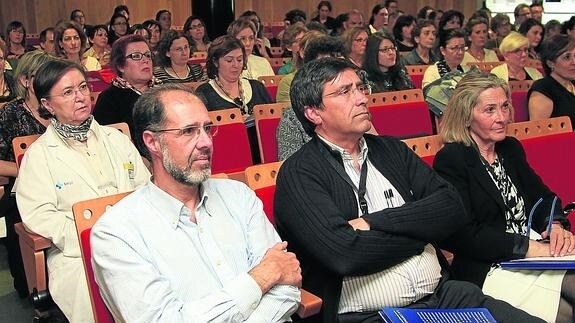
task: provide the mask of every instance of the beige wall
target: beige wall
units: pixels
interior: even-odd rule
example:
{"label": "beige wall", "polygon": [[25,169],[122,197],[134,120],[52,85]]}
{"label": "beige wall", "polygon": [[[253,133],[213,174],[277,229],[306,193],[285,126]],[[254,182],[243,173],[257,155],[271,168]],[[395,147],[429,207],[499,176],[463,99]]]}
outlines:
{"label": "beige wall", "polygon": [[[125,0],[121,1],[115,0],[1,0],[0,5],[0,25],[3,32],[7,23],[13,20],[18,20],[24,23],[29,33],[37,33],[47,26],[51,26],[61,19],[69,19],[69,13],[76,8],[83,9],[88,24],[106,23],[110,18],[114,7],[119,4],[127,4],[131,12],[130,22],[134,23],[143,21],[150,18],[154,18],[157,11],[164,8],[172,11],[172,20],[174,25],[182,25],[187,17],[192,14],[192,0]],[[235,0],[236,16],[249,9],[257,11],[260,15],[263,21],[282,21],[286,11],[295,8],[302,9],[308,13],[308,19],[312,18],[319,0]],[[400,8],[406,12],[415,14],[418,9],[425,5],[429,5],[443,10],[454,9],[462,11],[468,18],[481,4],[480,0],[471,1],[455,0],[400,0]],[[368,19],[372,7],[381,1],[373,0],[356,1],[344,0],[331,0],[334,15],[356,8],[365,13],[366,19]]]}

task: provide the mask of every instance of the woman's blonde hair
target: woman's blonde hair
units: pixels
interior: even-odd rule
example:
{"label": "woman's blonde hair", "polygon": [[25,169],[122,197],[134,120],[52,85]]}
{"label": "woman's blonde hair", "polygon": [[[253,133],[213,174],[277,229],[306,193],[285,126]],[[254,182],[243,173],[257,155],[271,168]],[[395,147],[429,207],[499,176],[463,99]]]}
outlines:
{"label": "woman's blonde hair", "polygon": [[[510,91],[506,81],[493,74],[477,72],[472,71],[463,77],[458,83],[448,104],[440,125],[439,135],[445,143],[462,143],[467,146],[473,145],[473,140],[470,134],[470,127],[473,116],[473,110],[477,104],[479,95],[485,90],[493,88],[503,88],[507,98],[510,99]],[[513,122],[514,112],[513,108],[510,108],[510,118],[509,122]]]}
{"label": "woman's blonde hair", "polygon": [[500,43],[499,48],[500,53],[505,53],[512,52],[524,46],[529,48],[529,42],[528,38],[521,34],[517,32],[512,32],[506,36]]}

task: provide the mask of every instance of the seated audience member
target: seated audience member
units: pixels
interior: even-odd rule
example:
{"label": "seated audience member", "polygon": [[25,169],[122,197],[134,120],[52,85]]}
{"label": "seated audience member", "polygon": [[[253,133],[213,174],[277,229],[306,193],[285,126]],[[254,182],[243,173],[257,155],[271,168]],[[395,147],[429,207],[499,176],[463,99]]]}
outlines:
{"label": "seated audience member", "polygon": [[347,21],[348,17],[348,13],[342,13],[335,18],[335,28],[331,31],[330,35],[333,36],[337,37],[342,35],[345,30],[345,26],[344,25],[345,21]]}
{"label": "seated audience member", "polygon": [[[301,39],[298,43],[298,45],[293,45],[292,49],[297,50],[296,54],[291,61],[292,63],[292,71],[284,76],[279,82],[277,91],[276,96],[276,102],[289,102],[290,98],[290,93],[291,83],[298,69],[303,65],[304,53],[308,43],[309,43],[313,40],[324,37],[329,37],[324,34],[320,32],[316,31],[308,31]],[[344,52],[344,48],[343,43],[339,37],[337,39],[334,37],[330,39],[334,40],[327,46],[332,46],[336,42],[341,46],[339,50],[339,55],[342,55],[342,52]]]}
{"label": "seated audience member", "polygon": [[343,40],[346,50],[344,54],[345,58],[353,64],[358,68],[361,69],[363,65],[364,60],[367,41],[369,34],[367,28],[361,27],[353,27],[345,30],[341,37]]}
{"label": "seated audience member", "polygon": [[246,124],[250,143],[252,157],[254,164],[260,161],[258,146],[258,141],[255,126],[253,119],[253,107],[258,104],[262,104],[273,103],[262,82],[252,79],[248,79],[241,76],[242,72],[246,66],[246,51],[240,40],[232,36],[226,35],[217,38],[213,41],[209,49],[206,66],[208,76],[210,81],[201,85],[197,88],[197,92],[205,98],[207,107],[211,111],[239,107]]}
{"label": "seated audience member", "polygon": [[54,31],[54,27],[49,27],[45,29],[39,34],[39,43],[40,49],[51,55],[55,55]]}
{"label": "seated audience member", "polygon": [[416,18],[410,15],[403,15],[398,17],[392,29],[393,31],[393,35],[397,44],[398,50],[402,52],[408,52],[414,50],[416,45],[412,36],[412,32],[416,24]]}
{"label": "seated audience member", "polygon": [[371,127],[369,110],[366,105],[369,87],[361,81],[351,63],[335,58],[322,58],[306,64],[298,71],[292,85],[292,107],[307,133],[313,138],[284,162],[278,173],[274,206],[275,222],[280,236],[288,241],[291,250],[297,254],[304,274],[303,287],[321,297],[323,301],[320,317],[323,322],[383,322],[378,313],[382,307],[448,308],[486,307],[498,322],[543,322],[506,303],[484,295],[478,287],[468,282],[449,280],[446,260],[441,252],[432,243],[446,239],[466,222],[464,207],[456,189],[442,179],[408,147],[397,138],[365,134]]}
{"label": "seated audience member", "polygon": [[[436,41],[438,41],[447,34],[449,30],[456,29],[462,29],[465,18],[463,14],[456,10],[449,10],[444,13],[437,26],[437,36]],[[441,52],[439,48],[439,44],[436,44],[435,49],[437,55],[440,56]]]}
{"label": "seated audience member", "polygon": [[542,22],[542,17],[544,10],[542,2],[542,0],[534,0],[530,6],[531,16],[532,18],[538,20],[536,21]]}
{"label": "seated audience member", "polygon": [[467,38],[469,41],[468,51],[465,51],[461,65],[465,66],[470,65],[467,63],[495,62],[500,61],[495,51],[485,48],[485,45],[488,38],[488,21],[482,18],[474,18],[467,21],[466,28]]}
{"label": "seated audience member", "polygon": [[522,34],[528,38],[530,47],[529,48],[529,58],[532,59],[539,60],[540,46],[539,46],[542,42],[544,34],[544,28],[542,24],[538,21],[534,19],[530,18],[520,25],[518,32]]}
{"label": "seated audience member", "polygon": [[96,25],[89,29],[87,36],[88,40],[91,45],[89,49],[84,52],[83,57],[92,57],[98,60],[101,66],[107,66],[110,60],[110,48],[108,44],[108,34],[107,29],[105,25]]}
{"label": "seated audience member", "polygon": [[92,26],[88,25],[85,24],[86,19],[83,11],[79,9],[75,9],[71,12],[70,17],[70,21],[72,21],[76,23],[80,28],[84,34],[85,35],[87,35],[91,28],[93,28]]}
{"label": "seated audience member", "polygon": [[[15,196],[11,192],[18,173],[15,156],[12,147],[12,140],[17,137],[22,136],[41,134],[45,131],[50,119],[45,115],[41,115],[38,108],[39,104],[34,94],[33,86],[30,86],[33,77],[40,66],[54,59],[51,55],[41,51],[31,51],[22,56],[14,74],[16,81],[14,92],[17,98],[0,108],[0,176],[8,177],[9,181],[4,187],[5,193],[0,199],[0,211],[6,222],[6,235],[4,243],[6,247],[8,262],[11,274],[14,280],[13,285],[18,294],[22,298],[27,297],[29,293],[17,234],[14,228],[14,224],[22,221],[17,208]],[[0,67],[4,62],[0,60]]]}
{"label": "seated audience member", "polygon": [[[276,134],[278,146],[278,159],[284,161],[312,138],[306,132],[297,118],[293,109],[289,108],[283,110]],[[311,36],[309,33],[302,41],[303,48],[299,50],[303,52],[301,65],[321,57],[331,57],[342,58],[342,53],[344,50],[344,46],[339,37],[328,37],[319,35]],[[290,90],[291,88],[291,80],[290,82]]]}
{"label": "seated audience member", "polygon": [[443,33],[440,35],[439,44],[439,49],[443,57],[443,58],[427,68],[424,74],[422,85],[423,88],[428,84],[442,77],[449,72],[456,70],[463,72],[468,70],[468,66],[462,66],[461,63],[463,59],[465,51],[465,31],[458,29],[454,29]]}
{"label": "seated audience member", "polygon": [[199,64],[187,64],[190,57],[190,45],[188,39],[183,33],[173,30],[168,30],[163,34],[157,47],[158,54],[156,60],[158,66],[154,67],[154,76],[163,83],[172,82],[181,83],[206,81],[207,77]]}
{"label": "seated audience member", "polygon": [[286,63],[278,70],[278,75],[285,75],[290,73],[295,72],[296,68],[294,65],[295,61],[299,55],[300,46],[300,42],[308,30],[303,23],[299,22],[289,26],[285,31],[283,35],[282,42],[282,47],[284,48],[284,52],[289,52],[292,58]]}
{"label": "seated audience member", "polygon": [[6,63],[5,65],[7,54],[7,50],[5,46],[0,45],[0,110],[4,104],[10,101],[16,97],[15,85],[14,80],[11,73],[6,71]]}
{"label": "seated audience member", "polygon": [[261,202],[250,188],[237,181],[225,179],[209,179],[212,150],[212,137],[217,133],[217,126],[213,125],[203,102],[192,90],[178,84],[166,84],[146,92],[137,102],[134,111],[136,126],[136,142],[144,154],[152,161],[153,181],[121,200],[100,219],[93,228],[91,240],[95,277],[103,297],[117,322],[287,322],[295,311],[300,300],[301,269],[295,255],[286,251],[287,243],[282,242],[264,213]]}
{"label": "seated audience member", "polygon": [[196,15],[192,15],[186,19],[183,27],[185,35],[187,36],[190,42],[190,48],[192,53],[199,52],[207,52],[211,42],[207,32],[205,23],[201,17]]}
{"label": "seated audience member", "polygon": [[402,57],[404,65],[431,65],[440,59],[433,52],[436,36],[436,28],[432,20],[427,20],[423,19],[418,21],[412,32],[412,38],[415,42],[416,46],[410,53]]}
{"label": "seated audience member", "polygon": [[151,20],[147,20],[142,23],[143,27],[147,29],[148,31],[149,36],[148,40],[150,48],[150,50],[154,53],[156,53],[156,47],[160,39],[161,34],[162,30],[160,25],[156,20],[150,19]]}
{"label": "seated audience member", "polygon": [[130,29],[128,18],[119,13],[115,13],[111,18],[109,24],[108,39],[108,43],[111,47],[115,41],[121,37],[128,34],[128,30]]}
{"label": "seated audience member", "polygon": [[502,40],[511,32],[511,25],[510,20],[508,15],[503,13],[498,13],[491,19],[491,23],[490,27],[492,31],[496,36],[487,40],[485,46],[486,49],[491,49],[497,51],[500,45]]}
{"label": "seated audience member", "polygon": [[[506,137],[507,124],[513,121],[510,91],[505,81],[492,74],[470,73],[461,79],[449,101],[439,132],[446,145],[437,153],[433,166],[440,176],[451,183],[461,195],[469,221],[442,243],[442,247],[454,253],[454,258],[451,267],[455,279],[469,281],[483,288],[485,294],[504,301],[548,322],[573,322],[573,307],[575,288],[575,276],[573,271],[508,270],[492,266],[498,262],[529,257],[562,256],[575,253],[575,239],[569,230],[569,222],[563,214],[560,200],[557,200],[557,207],[553,210],[554,193],[549,190],[529,165],[520,142],[512,137]],[[553,212],[552,230],[548,231],[548,217]],[[550,243],[538,242],[539,238],[550,238]]]}
{"label": "seated audience member", "polygon": [[242,17],[232,22],[229,26],[227,30],[228,35],[240,40],[245,50],[246,56],[243,58],[246,62],[245,68],[242,73],[241,76],[245,78],[256,80],[261,76],[271,76],[275,74],[268,60],[262,57],[252,54],[256,40],[255,36],[257,32],[256,27],[250,19],[246,17]]}
{"label": "seated audience member", "polygon": [[19,21],[12,21],[7,25],[6,30],[6,48],[7,46],[6,58],[11,64],[13,68],[16,68],[17,60],[27,51],[26,44],[26,30],[23,24]]}
{"label": "seated audience member", "polygon": [[571,39],[575,39],[575,16],[571,16],[571,18],[563,23],[562,26],[561,33],[564,34],[568,35]]}
{"label": "seated audience member", "polygon": [[315,21],[325,26],[329,33],[330,32],[335,29],[335,19],[329,15],[332,13],[332,6],[330,1],[320,1],[317,6],[317,16],[311,19],[311,21]]}
{"label": "seated audience member", "polygon": [[126,17],[129,22],[130,14],[129,9],[127,5],[119,5],[114,8],[113,14],[120,14]]}
{"label": "seated audience member", "polygon": [[434,8],[430,6],[427,5],[422,7],[417,11],[416,17],[418,20],[421,19],[429,19],[429,15],[433,12],[434,12]]}
{"label": "seated audience member", "polygon": [[365,27],[364,18],[362,12],[357,9],[352,9],[347,15],[347,20],[344,21],[344,30],[345,30],[356,27],[363,28]]}
{"label": "seated audience member", "polygon": [[499,47],[499,51],[504,59],[505,63],[495,67],[490,71],[505,81],[514,80],[537,80],[543,77],[537,69],[532,67],[526,66],[528,62],[529,40],[524,36],[516,32],[511,32],[508,36],[503,39]]}
{"label": "seated audience member", "polygon": [[72,210],[72,205],[77,202],[113,194],[130,191],[149,181],[150,175],[140,155],[128,137],[116,129],[98,125],[91,115],[90,90],[83,67],[74,62],[63,60],[55,60],[47,64],[43,64],[38,70],[33,79],[34,92],[41,105],[41,114],[52,116],[46,132],[29,147],[22,161],[18,175],[16,194],[17,203],[23,222],[27,229],[50,240],[52,244],[47,253],[47,262],[50,295],[70,322],[90,322],[94,321]]}
{"label": "seated audience member", "polygon": [[270,40],[265,37],[263,33],[263,27],[260,19],[256,12],[252,10],[249,10],[242,13],[239,17],[246,17],[250,19],[256,28],[255,39],[255,43],[253,47],[253,54],[257,56],[263,57],[267,59],[272,57],[270,46],[271,46]]}
{"label": "seated audience member", "polygon": [[530,6],[525,3],[520,3],[515,7],[514,12],[514,19],[515,17],[514,24],[515,30],[519,29],[521,24],[526,21],[526,20],[531,18],[531,12],[529,7]]}
{"label": "seated audience member", "polygon": [[150,39],[150,34],[148,30],[141,24],[135,24],[131,26],[128,32],[128,34],[136,34],[141,36],[148,40]]}
{"label": "seated audience member", "polygon": [[[369,26],[368,26],[370,34],[374,33],[386,28],[388,24],[388,20],[389,16],[388,10],[381,4],[376,4],[372,9],[371,16],[369,20]],[[356,27],[364,27],[363,25],[361,26],[353,26]]]}
{"label": "seated audience member", "polygon": [[528,90],[528,103],[530,120],[536,120],[561,116],[568,116],[571,120],[572,125],[575,125],[575,63],[574,59],[575,55],[575,40],[566,35],[562,34],[546,40],[543,44],[541,54],[541,59],[545,73],[545,77],[533,83],[532,87]]}
{"label": "seated audience member", "polygon": [[544,38],[547,39],[556,35],[561,34],[561,30],[562,26],[561,24],[558,20],[552,19],[554,20],[549,20],[544,26],[545,33]]}
{"label": "seated audience member", "polygon": [[413,89],[414,85],[405,67],[401,62],[398,49],[392,35],[385,31],[381,31],[370,35],[367,42],[366,54],[364,58],[363,69],[367,74],[368,83],[371,87],[372,92],[375,93]]}
{"label": "seated audience member", "polygon": [[70,22],[62,22],[56,26],[54,36],[56,45],[55,50],[56,56],[68,60],[75,62],[83,66],[86,71],[96,71],[101,70],[101,66],[99,62],[96,58],[89,56],[82,56],[87,47],[87,40],[86,36],[77,24]]}
{"label": "seated audience member", "polygon": [[[307,17],[305,12],[299,9],[292,9],[285,14],[284,18],[285,28],[287,29],[289,26],[299,22],[306,24],[307,20]],[[283,35],[285,31],[285,29],[279,32],[275,37],[273,41],[276,44],[273,46],[279,46],[281,43],[281,39],[283,39]]]}
{"label": "seated audience member", "polygon": [[128,35],[119,39],[112,47],[110,62],[110,66],[117,76],[112,81],[111,85],[99,95],[94,108],[94,116],[97,121],[103,125],[124,122],[128,124],[133,138],[134,138],[132,116],[133,105],[140,95],[155,85],[152,74],[153,68],[151,51],[145,39],[139,35]]}
{"label": "seated audience member", "polygon": [[172,19],[172,15],[170,11],[166,9],[162,9],[157,12],[155,17],[155,21],[159,22],[161,34],[160,37],[160,40],[162,35],[166,32],[171,29]]}

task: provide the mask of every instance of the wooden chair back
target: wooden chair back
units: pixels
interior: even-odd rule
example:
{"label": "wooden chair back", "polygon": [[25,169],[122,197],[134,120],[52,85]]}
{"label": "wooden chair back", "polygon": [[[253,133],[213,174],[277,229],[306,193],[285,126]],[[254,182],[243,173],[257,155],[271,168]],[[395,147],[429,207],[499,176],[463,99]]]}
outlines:
{"label": "wooden chair back", "polygon": [[267,163],[251,166],[246,168],[245,172],[246,184],[254,190],[270,186],[274,186],[276,183],[276,179],[278,171],[281,166],[282,162],[275,162],[271,163]]}
{"label": "wooden chair back", "polygon": [[40,136],[41,135],[30,135],[28,136],[23,136],[17,137],[12,140],[12,144],[14,152],[15,160],[18,167],[19,168],[23,157],[26,151],[33,142],[37,140]]}
{"label": "wooden chair back", "polygon": [[507,126],[507,135],[512,136],[520,140],[536,137],[545,136],[552,134],[571,132],[573,131],[570,119],[568,116],[559,117],[529,121],[512,123]]}

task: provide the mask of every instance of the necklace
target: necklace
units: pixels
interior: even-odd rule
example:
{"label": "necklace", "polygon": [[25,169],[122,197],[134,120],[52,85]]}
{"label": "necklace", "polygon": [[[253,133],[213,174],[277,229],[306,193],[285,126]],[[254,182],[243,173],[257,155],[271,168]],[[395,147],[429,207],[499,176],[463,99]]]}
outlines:
{"label": "necklace", "polygon": [[174,68],[172,65],[171,68],[174,73],[177,77],[177,78],[181,79],[185,79],[189,74],[189,66],[186,65],[186,75],[183,77],[180,76]]}
{"label": "necklace", "polygon": [[575,95],[575,86],[574,86],[572,81],[570,80],[565,80],[564,82],[563,78],[554,73],[553,72],[551,76],[559,83],[570,93],[573,95]]}
{"label": "necklace", "polygon": [[233,98],[229,92],[225,89],[223,85],[219,80],[220,79],[216,78],[214,80],[217,85],[232,102],[241,109],[242,114],[251,114],[251,111],[246,107],[244,98],[243,91],[240,80],[238,78],[238,81],[239,97]]}
{"label": "necklace", "polygon": [[470,48],[468,51],[468,52],[471,56],[475,58],[478,62],[483,62],[484,60],[485,52],[482,50],[481,50],[479,55],[474,54]]}

